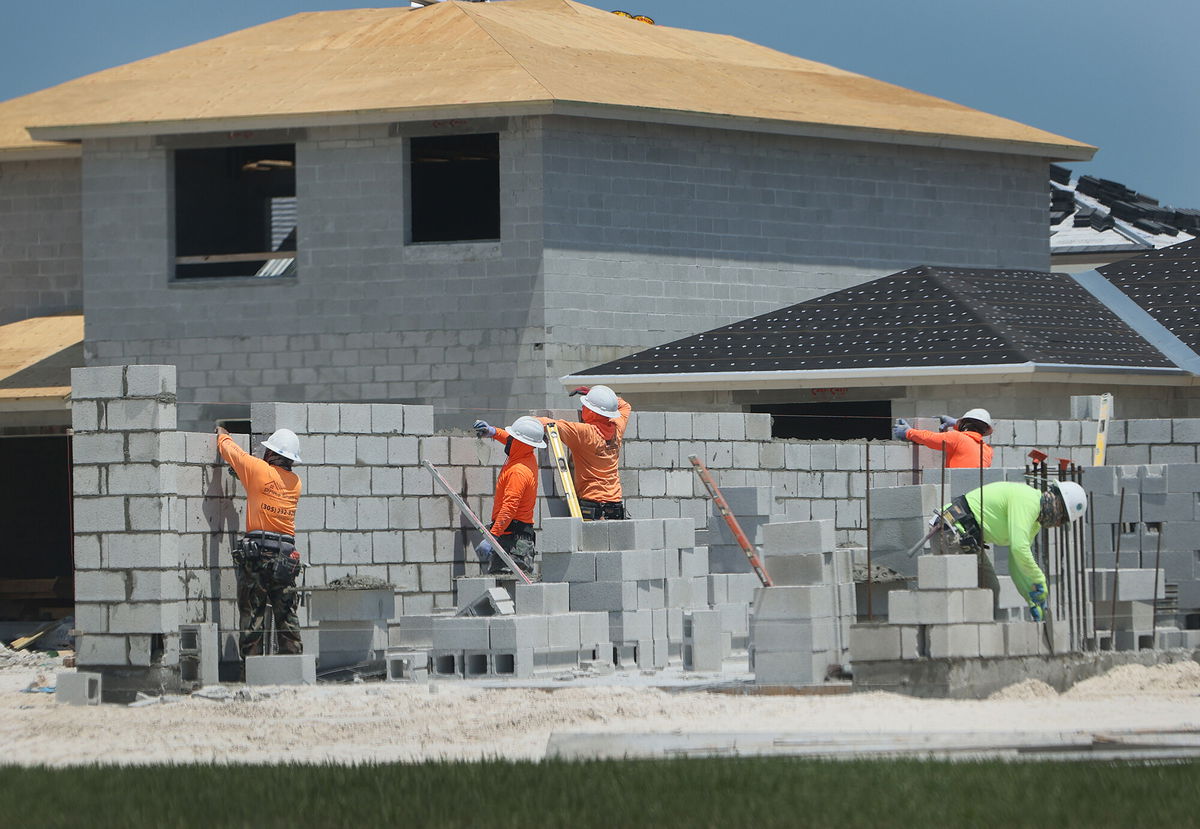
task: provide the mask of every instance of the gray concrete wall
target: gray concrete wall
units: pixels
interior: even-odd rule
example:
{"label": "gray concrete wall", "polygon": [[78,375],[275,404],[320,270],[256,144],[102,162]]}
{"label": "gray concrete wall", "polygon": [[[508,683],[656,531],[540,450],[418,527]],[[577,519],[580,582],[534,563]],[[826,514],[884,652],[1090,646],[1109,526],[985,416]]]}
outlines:
{"label": "gray concrete wall", "polygon": [[80,311],[82,306],[80,199],[80,162],[77,158],[31,161],[12,161],[0,163],[0,324],[38,316]]}
{"label": "gray concrete wall", "polygon": [[[386,126],[311,131],[297,146],[298,272],[296,278],[173,280],[170,152],[142,138],[87,143],[84,162],[87,317],[90,364],[169,363],[178,366],[182,395],[181,424],[206,428],[214,415],[248,414],[248,403],[266,400],[361,400],[434,401],[457,422],[506,408],[544,385],[540,289],[540,159],[538,130],[519,119],[501,130],[502,241],[406,246],[406,162],[404,136],[390,135]],[[414,127],[405,134],[431,134]]]}
{"label": "gray concrete wall", "polygon": [[768,311],[920,264],[1049,269],[1044,159],[587,119],[547,118],[545,124],[545,266],[547,323],[552,376],[559,376],[640,349]]}

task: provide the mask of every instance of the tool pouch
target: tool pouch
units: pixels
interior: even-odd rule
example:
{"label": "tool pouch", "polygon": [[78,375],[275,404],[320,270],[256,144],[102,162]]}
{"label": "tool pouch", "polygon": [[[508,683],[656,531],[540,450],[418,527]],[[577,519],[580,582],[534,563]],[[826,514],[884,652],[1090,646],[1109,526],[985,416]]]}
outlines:
{"label": "tool pouch", "polygon": [[260,545],[254,540],[247,538],[240,538],[232,551],[232,557],[235,564],[240,567],[243,566],[255,567],[262,558],[262,551]]}
{"label": "tool pouch", "polygon": [[286,586],[294,585],[301,568],[300,553],[293,545],[286,543],[281,543],[280,548],[270,564],[272,580],[277,583]]}

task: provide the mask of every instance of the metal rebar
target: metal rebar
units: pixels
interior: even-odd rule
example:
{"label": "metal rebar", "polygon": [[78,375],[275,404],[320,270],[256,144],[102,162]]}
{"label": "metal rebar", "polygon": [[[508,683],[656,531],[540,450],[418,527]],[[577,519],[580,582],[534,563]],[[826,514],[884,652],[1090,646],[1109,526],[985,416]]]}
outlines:
{"label": "metal rebar", "polygon": [[871,477],[870,442],[866,441],[865,467],[866,481],[865,499],[866,533],[867,588],[866,593],[866,613],[868,622],[873,619],[872,595],[873,591],[873,570],[871,520]]}
{"label": "metal rebar", "polygon": [[1162,526],[1160,525],[1156,547],[1154,567],[1155,571],[1153,595],[1152,626],[1152,634],[1155,634],[1157,628],[1158,614],[1158,598],[1159,574],[1162,540]]}
{"label": "metal rebar", "polygon": [[1122,529],[1122,521],[1124,514],[1125,487],[1120,489],[1117,529],[1117,535],[1115,547],[1114,570],[1110,608],[1110,650],[1115,650],[1115,614],[1119,581],[1121,542],[1123,534]]}
{"label": "metal rebar", "polygon": [[[1095,534],[1096,530],[1095,513],[1094,509],[1089,511],[1090,533],[1091,573],[1091,580],[1087,595],[1091,620],[1091,634],[1093,650],[1099,650],[1096,629],[1096,617],[1094,604],[1091,598],[1093,594],[1096,581],[1096,555]],[[1094,493],[1088,492],[1089,503],[1094,504]]]}

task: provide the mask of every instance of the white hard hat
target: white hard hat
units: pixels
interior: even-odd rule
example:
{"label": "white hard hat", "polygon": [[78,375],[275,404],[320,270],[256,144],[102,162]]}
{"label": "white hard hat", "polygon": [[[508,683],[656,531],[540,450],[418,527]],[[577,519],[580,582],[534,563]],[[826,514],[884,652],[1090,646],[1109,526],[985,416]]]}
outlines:
{"label": "white hard hat", "polygon": [[544,439],[544,425],[534,417],[524,416],[517,419],[507,430],[512,437],[526,444],[536,448],[545,448],[547,445]]}
{"label": "white hard hat", "polygon": [[615,392],[609,387],[602,385],[591,386],[590,391],[582,399],[582,405],[595,412],[607,418],[614,419],[620,417],[618,398]]}
{"label": "white hard hat", "polygon": [[1057,489],[1064,503],[1068,519],[1072,521],[1081,519],[1087,507],[1087,496],[1083,486],[1070,481],[1060,481],[1053,484]]}
{"label": "white hard hat", "polygon": [[289,429],[283,428],[277,430],[261,443],[262,446],[283,457],[297,463],[301,462],[299,451],[299,441],[297,435]]}
{"label": "white hard hat", "polygon": [[986,409],[980,408],[974,408],[963,414],[958,420],[956,424],[956,428],[961,431],[962,424],[964,420],[975,420],[985,425],[986,429],[983,435],[990,435],[993,430],[993,424],[990,413]]}

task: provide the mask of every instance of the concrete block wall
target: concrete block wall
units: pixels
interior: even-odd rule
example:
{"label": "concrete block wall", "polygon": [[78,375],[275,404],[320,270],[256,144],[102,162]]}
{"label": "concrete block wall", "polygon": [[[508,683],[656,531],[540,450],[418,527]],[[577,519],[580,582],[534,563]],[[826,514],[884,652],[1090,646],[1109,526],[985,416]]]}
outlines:
{"label": "concrete block wall", "polygon": [[[571,336],[553,337],[547,345],[554,377],[711,327],[779,308],[921,263],[1046,269],[1044,165],[1031,158],[694,128],[560,117],[544,118],[546,324]],[[964,180],[973,182],[968,196],[961,187]]]}
{"label": "concrete block wall", "polygon": [[80,174],[81,164],[78,158],[15,161],[0,162],[0,325],[32,317],[82,311],[82,256]]}

